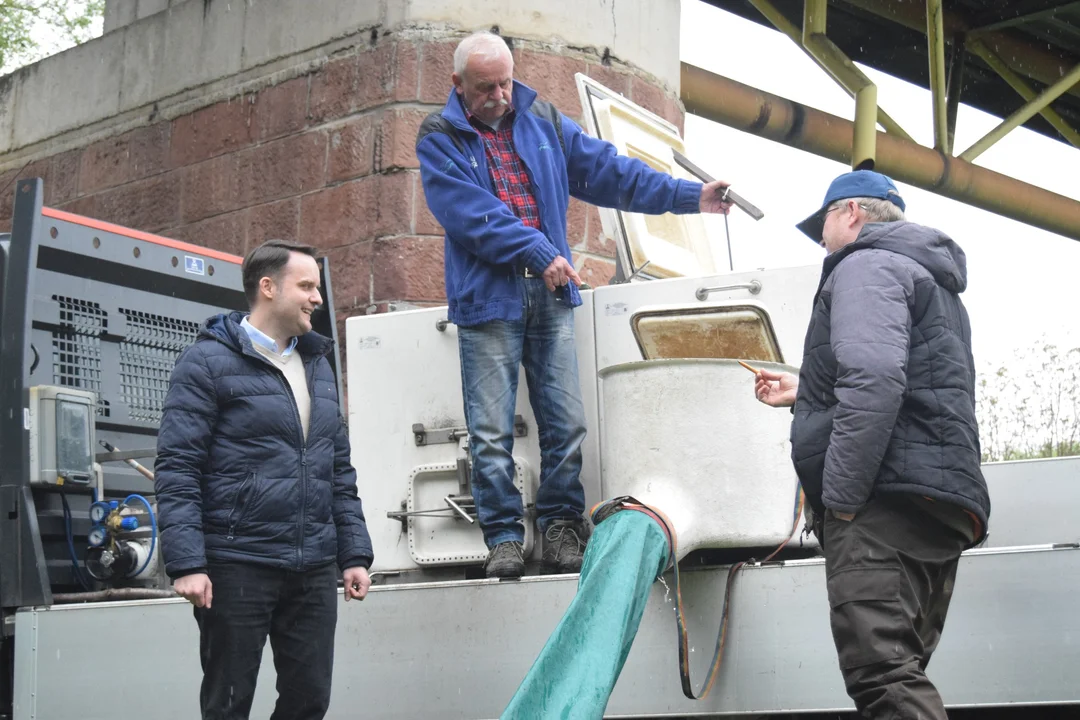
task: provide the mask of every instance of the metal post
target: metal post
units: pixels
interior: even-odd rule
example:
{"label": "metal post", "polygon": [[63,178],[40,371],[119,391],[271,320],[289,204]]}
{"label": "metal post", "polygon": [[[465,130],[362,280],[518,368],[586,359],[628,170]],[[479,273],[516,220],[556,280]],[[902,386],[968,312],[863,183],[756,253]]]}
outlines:
{"label": "metal post", "polygon": [[[1022,78],[1010,69],[1001,57],[987,46],[981,39],[969,38],[966,42],[967,49],[978,56],[996,73],[1027,101],[1034,99],[1038,93]],[[1076,147],[1080,147],[1080,134],[1072,127],[1055,111],[1049,107],[1045,107],[1039,112],[1058,132],[1063,138]]]}
{"label": "metal post", "polygon": [[[810,37],[804,42],[804,32],[795,26],[768,0],[748,0],[778,30],[785,34],[804,50],[810,57],[853,97],[864,87],[873,84],[851,60],[822,33],[809,33]],[[882,108],[876,107],[876,120],[887,132],[907,140],[914,141]],[[824,11],[813,15],[814,19],[820,17],[823,30],[825,17]]]}
{"label": "metal post", "polygon": [[966,62],[966,55],[964,39],[962,35],[958,35],[953,38],[951,58],[949,68],[946,92],[946,104],[947,144],[948,152],[951,153],[954,143],[956,124]]}
{"label": "metal post", "polygon": [[1014,129],[1028,120],[1062,94],[1080,82],[1080,64],[1078,64],[1070,72],[1014,113],[958,157],[969,163]]}
{"label": "metal post", "polygon": [[[878,132],[876,169],[899,181],[1080,241],[1080,202],[942,154],[935,150]],[[851,160],[853,124],[846,120],[756,89],[696,67],[682,63],[681,96],[687,112],[839,162],[847,163]]]}
{"label": "metal post", "polygon": [[804,46],[810,42],[811,38],[815,35],[826,35],[827,0],[804,0],[804,9],[802,33],[802,42]]}
{"label": "metal post", "polygon": [[946,84],[944,54],[944,37],[942,4],[941,0],[926,0],[926,30],[929,54],[929,83],[932,94],[934,138],[936,148],[947,155],[952,151],[949,145],[946,104]]}

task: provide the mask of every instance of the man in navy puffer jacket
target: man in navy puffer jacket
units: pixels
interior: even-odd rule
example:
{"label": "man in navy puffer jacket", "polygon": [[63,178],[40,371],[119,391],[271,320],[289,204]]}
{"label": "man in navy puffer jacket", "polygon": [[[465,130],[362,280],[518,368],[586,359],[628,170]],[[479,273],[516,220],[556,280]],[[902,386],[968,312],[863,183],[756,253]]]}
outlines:
{"label": "man in navy puffer jacket", "polygon": [[370,584],[366,569],[373,558],[333,373],[326,357],[333,342],[311,330],[310,314],[320,302],[318,266],[311,248],[271,240],[249,253],[243,265],[243,283],[252,312],[211,316],[194,344],[176,360],[159,430],[155,478],[166,572],[174,579],[176,591],[195,605],[204,675],[200,698],[203,719],[248,718],[266,637],[272,638],[279,696],[273,719],[322,719],[329,705],[336,615],[337,567],[344,573],[345,599],[363,599]]}

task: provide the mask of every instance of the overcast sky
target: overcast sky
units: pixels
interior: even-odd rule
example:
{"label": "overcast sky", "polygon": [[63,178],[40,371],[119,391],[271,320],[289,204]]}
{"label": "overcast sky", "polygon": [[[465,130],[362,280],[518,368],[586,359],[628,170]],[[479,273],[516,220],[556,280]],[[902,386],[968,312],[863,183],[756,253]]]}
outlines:
{"label": "overcast sky", "polygon": [[[968,258],[969,289],[962,295],[972,318],[974,351],[978,365],[1004,362],[1042,336],[1062,346],[1080,344],[1080,283],[1080,243],[898,182],[910,220],[941,229],[961,245]],[[824,253],[793,226],[819,207],[830,180],[849,169],[844,165],[687,114],[684,139],[693,158],[714,176],[731,181],[738,191],[765,211],[765,218],[757,223],[738,210],[730,216],[735,270],[820,263]],[[681,60],[760,89],[853,120],[855,102],[785,35],[695,0],[682,0]],[[976,164],[1073,198],[1080,198],[1080,152],[1072,146],[1020,128],[978,158]],[[878,102],[918,143],[933,144],[931,99],[928,91],[862,66],[863,70],[878,86]],[[956,153],[961,152],[999,123],[1000,119],[961,104],[956,131]],[[709,217],[712,236],[723,244],[723,222]]]}

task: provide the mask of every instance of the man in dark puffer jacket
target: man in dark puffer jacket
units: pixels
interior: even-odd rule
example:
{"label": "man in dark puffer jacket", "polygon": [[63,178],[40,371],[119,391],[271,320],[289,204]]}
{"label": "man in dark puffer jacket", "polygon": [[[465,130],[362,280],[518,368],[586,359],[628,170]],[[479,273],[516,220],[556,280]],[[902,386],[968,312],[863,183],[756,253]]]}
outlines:
{"label": "man in dark puffer jacket", "polygon": [[337,607],[337,565],[344,574],[345,599],[363,599],[370,584],[366,569],[373,558],[333,373],[326,357],[333,342],[312,331],[310,314],[320,302],[319,271],[312,248],[271,240],[251,252],[243,263],[243,283],[252,312],[211,316],[195,343],[176,360],[159,433],[155,477],[166,572],[175,580],[175,589],[195,605],[204,675],[200,698],[203,719],[228,720],[248,718],[266,638],[271,637],[279,696],[273,720],[316,720],[324,717],[329,704]]}
{"label": "man in dark puffer jacket", "polygon": [[799,377],[762,371],[756,379],[756,396],[767,405],[793,406],[792,459],[810,505],[825,554],[832,631],[848,693],[863,717],[946,720],[943,702],[924,672],[943,628],[961,552],[984,539],[991,508],[981,471],[969,319],[959,296],[966,286],[966,258],[959,246],[939,231],[904,221],[904,202],[890,178],[870,171],[854,171],[835,179],[821,208],[798,227],[828,250],[807,334]]}

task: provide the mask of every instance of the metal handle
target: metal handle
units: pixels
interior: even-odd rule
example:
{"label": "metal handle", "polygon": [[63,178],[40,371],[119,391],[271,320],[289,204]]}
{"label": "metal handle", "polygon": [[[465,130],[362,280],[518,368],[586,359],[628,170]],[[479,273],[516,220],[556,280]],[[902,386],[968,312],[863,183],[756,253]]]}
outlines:
{"label": "metal handle", "polygon": [[441,319],[436,322],[435,326],[438,332],[445,332],[447,327],[451,323],[449,323],[448,319]]}
{"label": "metal handle", "polygon": [[449,495],[443,498],[447,505],[460,515],[464,520],[473,525],[476,521],[456,502]]}
{"label": "metal handle", "polygon": [[742,289],[747,289],[750,293],[755,295],[761,292],[762,287],[762,283],[755,279],[748,283],[711,287],[703,287],[696,290],[695,295],[699,301],[706,301],[711,293],[716,292],[735,290]]}

